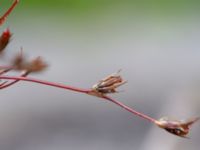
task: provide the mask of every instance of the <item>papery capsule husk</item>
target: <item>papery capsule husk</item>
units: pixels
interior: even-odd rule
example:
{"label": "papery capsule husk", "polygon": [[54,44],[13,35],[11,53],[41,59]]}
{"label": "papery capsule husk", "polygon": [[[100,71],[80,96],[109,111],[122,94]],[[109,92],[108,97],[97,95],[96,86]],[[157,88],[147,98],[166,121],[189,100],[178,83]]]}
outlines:
{"label": "papery capsule husk", "polygon": [[122,85],[126,83],[118,73],[120,72],[118,71],[117,73],[109,75],[109,76],[101,80],[96,84],[92,87],[93,95],[96,93],[98,96],[101,95],[112,93],[116,93],[117,92],[116,89],[117,88]]}
{"label": "papery capsule husk", "polygon": [[159,127],[164,129],[169,132],[175,135],[182,137],[186,137],[186,136],[189,132],[191,125],[195,123],[199,118],[192,118],[185,121],[179,120],[171,120],[167,118],[161,118],[161,119],[156,121],[155,124],[159,126]]}

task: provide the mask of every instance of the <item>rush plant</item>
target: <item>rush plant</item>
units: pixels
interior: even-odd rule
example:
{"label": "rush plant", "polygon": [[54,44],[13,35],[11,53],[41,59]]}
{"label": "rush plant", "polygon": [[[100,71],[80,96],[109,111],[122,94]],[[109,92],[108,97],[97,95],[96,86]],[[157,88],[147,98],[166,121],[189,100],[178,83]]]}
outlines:
{"label": "rush plant", "polygon": [[[20,81],[25,81],[44,85],[71,91],[85,94],[103,99],[119,106],[125,110],[143,119],[148,121],[165,130],[175,135],[182,137],[186,137],[192,124],[196,122],[200,118],[193,118],[183,121],[175,120],[171,120],[167,118],[162,118],[157,120],[149,116],[137,111],[122,103],[116,100],[109,96],[117,92],[117,88],[127,82],[121,76],[119,71],[106,77],[95,84],[89,89],[83,89],[62,84],[36,79],[37,78],[28,77],[31,73],[36,72],[40,72],[44,71],[47,67],[47,65],[41,57],[37,57],[32,60],[28,60],[23,54],[22,48],[18,55],[14,56],[12,62],[7,66],[0,66],[0,89],[4,89],[12,86]],[[8,28],[3,31],[0,37],[0,55],[4,56],[4,52],[6,48],[10,41],[12,34]],[[9,15],[13,10],[16,6],[20,0],[15,0],[11,6],[0,18],[0,27],[4,23]],[[20,72],[18,76],[9,75],[11,71],[15,71]]]}

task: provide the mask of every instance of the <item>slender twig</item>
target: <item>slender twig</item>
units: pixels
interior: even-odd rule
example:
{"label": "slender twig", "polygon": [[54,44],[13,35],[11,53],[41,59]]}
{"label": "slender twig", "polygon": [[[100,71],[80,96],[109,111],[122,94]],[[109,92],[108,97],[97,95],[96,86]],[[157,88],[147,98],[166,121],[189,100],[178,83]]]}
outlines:
{"label": "slender twig", "polygon": [[37,79],[28,77],[19,77],[11,76],[13,77],[9,76],[0,76],[0,79],[16,80],[20,80],[32,82],[41,84],[50,86],[60,88],[69,90],[78,92],[88,94],[89,91],[90,93],[90,90],[87,90],[74,87],[68,86],[63,84],[55,83],[47,81]]}
{"label": "slender twig", "polygon": [[5,85],[5,84],[9,82],[7,81],[3,81],[5,82],[0,83],[0,87]]}
{"label": "slender twig", "polygon": [[155,119],[148,116],[135,110],[131,108],[116,100],[112,98],[107,96],[103,96],[103,98],[108,100],[112,102],[113,103],[114,103],[119,106],[130,112],[135,115],[147,120],[151,122],[155,123],[156,120]]}
{"label": "slender twig", "polygon": [[[72,87],[67,85],[60,84],[47,81],[35,79],[36,78],[25,77],[19,76],[21,77],[9,76],[0,76],[0,79],[14,80],[17,81],[21,80],[31,82],[37,83],[41,84],[55,87],[69,90],[81,93],[90,94],[90,96],[91,89],[81,89],[76,87]],[[155,123],[156,120],[148,116],[133,109],[118,101],[111,98],[107,96],[103,96],[99,98],[102,98],[114,103],[115,104],[121,107],[135,115],[151,122]]]}
{"label": "slender twig", "polygon": [[[2,75],[12,70],[11,68],[7,69],[4,69],[0,71],[0,75]],[[0,83],[0,87],[4,86],[5,85],[9,82],[7,81],[3,81],[5,82]],[[0,89],[1,89],[2,88],[0,88]]]}
{"label": "slender twig", "polygon": [[0,66],[0,69],[14,69],[14,67],[10,66]]}
{"label": "slender twig", "polygon": [[[6,80],[4,83],[3,82],[1,86],[0,84],[0,89],[3,89],[13,85],[21,80],[13,80],[15,81],[11,81],[11,82],[6,84]],[[20,77],[24,77],[29,76],[27,75],[31,72],[27,71],[22,71],[21,75],[20,76]]]}
{"label": "slender twig", "polygon": [[15,7],[19,1],[20,0],[14,0],[14,1],[10,8],[4,13],[2,17],[0,17],[0,25],[2,25],[5,21],[7,17],[12,11]]}
{"label": "slender twig", "polygon": [[0,71],[0,75],[2,75],[12,70],[11,68],[7,69],[4,69]]}

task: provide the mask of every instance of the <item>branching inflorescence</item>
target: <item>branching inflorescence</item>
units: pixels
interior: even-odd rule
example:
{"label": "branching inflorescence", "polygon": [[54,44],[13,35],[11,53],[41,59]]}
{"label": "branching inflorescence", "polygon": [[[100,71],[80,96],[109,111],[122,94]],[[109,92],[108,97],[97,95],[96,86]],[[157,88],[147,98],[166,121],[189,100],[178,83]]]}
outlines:
{"label": "branching inflorescence", "polygon": [[[196,118],[190,119],[186,121],[170,120],[166,118],[162,118],[157,120],[135,110],[116,100],[107,95],[111,94],[116,93],[118,87],[126,83],[127,82],[121,78],[119,70],[117,73],[112,74],[101,80],[90,89],[83,89],[62,84],[56,83],[51,82],[37,79],[28,77],[28,75],[34,72],[39,72],[44,71],[47,67],[47,65],[40,56],[32,60],[26,60],[23,54],[22,50],[14,57],[12,62],[7,66],[0,66],[0,89],[4,89],[9,87],[15,84],[20,81],[26,81],[45,85],[72,91],[90,95],[98,97],[111,102],[121,107],[131,113],[143,119],[147,120],[161,128],[162,128],[171,133],[181,137],[186,137],[189,131],[190,126],[200,118]],[[10,41],[12,35],[9,29],[7,29],[0,35],[0,55],[4,55],[3,54],[6,48]],[[3,24],[8,16],[12,11],[17,4],[18,4],[19,0],[14,0],[12,5],[5,13],[0,19],[0,26]],[[7,75],[12,71],[16,71],[21,74],[18,76],[11,76]]]}

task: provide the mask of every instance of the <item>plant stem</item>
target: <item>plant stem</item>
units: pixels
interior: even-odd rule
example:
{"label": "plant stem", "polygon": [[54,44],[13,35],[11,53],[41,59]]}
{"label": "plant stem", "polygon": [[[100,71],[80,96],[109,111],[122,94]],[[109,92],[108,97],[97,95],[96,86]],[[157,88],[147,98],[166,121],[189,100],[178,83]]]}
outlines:
{"label": "plant stem", "polygon": [[13,77],[9,76],[0,76],[0,79],[16,80],[20,80],[32,82],[41,84],[55,87],[69,90],[78,92],[87,94],[90,90],[87,90],[78,88],[65,85],[57,83],[55,83],[47,81],[37,79],[25,77],[19,77],[11,76]]}
{"label": "plant stem", "polygon": [[4,74],[12,70],[13,69],[5,69],[0,71],[0,75]]}
{"label": "plant stem", "polygon": [[0,17],[0,25],[2,25],[7,17],[12,11],[19,1],[20,0],[14,0],[14,1],[10,8],[6,11],[2,17]]}
{"label": "plant stem", "polygon": [[[14,84],[20,81],[21,80],[15,80],[9,83],[5,84],[5,81],[1,86],[0,84],[0,89],[3,89],[13,85]],[[31,72],[27,71],[22,71],[22,72],[20,76],[20,77],[24,77],[29,76],[27,75]]]}
{"label": "plant stem", "polygon": [[[23,76],[18,77],[12,76],[13,77],[9,76],[0,76],[0,79],[14,80],[18,81],[21,80],[31,82],[37,83],[41,84],[55,87],[69,90],[81,93],[90,94],[91,90],[92,89],[87,90],[69,86],[67,85],[60,84],[47,81],[35,79],[34,78],[22,77]],[[149,121],[153,123],[155,123],[156,120],[155,119],[148,116],[133,109],[118,101],[109,97],[104,95],[104,96],[99,97],[105,99],[121,107],[135,115]]]}
{"label": "plant stem", "polygon": [[128,111],[137,116],[147,120],[151,122],[155,123],[156,120],[155,119],[148,116],[135,110],[120,102],[116,100],[111,98],[112,97],[104,96],[103,98],[108,100],[123,108]]}

